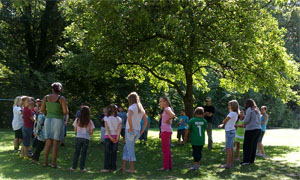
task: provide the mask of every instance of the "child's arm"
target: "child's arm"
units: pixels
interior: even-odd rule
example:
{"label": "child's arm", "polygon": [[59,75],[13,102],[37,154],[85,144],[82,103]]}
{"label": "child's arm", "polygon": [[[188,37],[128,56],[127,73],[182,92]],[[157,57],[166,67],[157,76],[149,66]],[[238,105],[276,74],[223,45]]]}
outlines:
{"label": "child's arm", "polygon": [[146,126],[147,128],[148,122],[146,115],[144,113],[143,117],[144,123],[142,129],[143,130],[139,133],[142,135],[145,130]]}
{"label": "child's arm", "polygon": [[116,142],[113,143],[117,143],[119,140],[122,127],[122,123],[119,123],[118,128],[117,135]]}
{"label": "child's arm", "polygon": [[133,111],[132,110],[128,110],[128,116],[127,120],[129,125],[129,129],[128,132],[132,132],[133,130],[132,119]]}
{"label": "child's arm", "polygon": [[219,125],[218,128],[223,128],[225,125],[230,119],[231,118],[227,116],[223,121],[222,124]]}
{"label": "child's arm", "polygon": [[90,123],[89,127],[90,125],[89,130],[90,135],[94,134],[93,133],[93,127],[90,121],[89,125]]}
{"label": "child's arm", "polygon": [[165,109],[166,113],[171,117],[165,122],[170,125],[172,123],[170,122],[175,116],[175,115],[173,111],[171,110],[166,110]]}
{"label": "child's arm", "polygon": [[264,121],[260,123],[263,125],[265,124],[268,119],[268,115],[266,114],[265,113],[264,120]]}
{"label": "child's arm", "polygon": [[186,129],[188,130],[185,130],[185,133],[184,142],[185,144],[188,140],[188,136],[189,137],[190,130]]}

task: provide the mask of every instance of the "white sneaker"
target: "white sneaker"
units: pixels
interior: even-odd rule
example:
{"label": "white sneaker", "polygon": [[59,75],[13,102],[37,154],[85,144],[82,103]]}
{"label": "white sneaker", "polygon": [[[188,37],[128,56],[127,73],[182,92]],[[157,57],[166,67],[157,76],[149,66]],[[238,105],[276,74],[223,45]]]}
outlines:
{"label": "white sneaker", "polygon": [[251,163],[246,162],[242,162],[241,165],[249,165]]}
{"label": "white sneaker", "polygon": [[259,153],[256,153],[256,156],[262,157],[263,155]]}

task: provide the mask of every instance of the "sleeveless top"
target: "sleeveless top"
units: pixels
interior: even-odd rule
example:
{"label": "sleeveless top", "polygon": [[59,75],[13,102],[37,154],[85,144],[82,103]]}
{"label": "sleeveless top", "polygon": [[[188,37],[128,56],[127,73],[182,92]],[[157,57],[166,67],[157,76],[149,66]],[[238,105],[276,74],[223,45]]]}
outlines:
{"label": "sleeveless top", "polygon": [[62,119],[62,120],[64,119],[64,115],[62,110],[62,106],[59,102],[59,101],[61,97],[59,94],[57,101],[55,102],[48,102],[48,95],[46,98],[46,107],[47,113],[46,118],[51,118]]}
{"label": "sleeveless top", "polygon": [[[237,127],[236,134],[236,136],[240,137],[238,138],[243,138],[245,133],[245,128]],[[238,125],[243,125],[244,123],[244,121],[239,120],[235,123]]]}
{"label": "sleeveless top", "polygon": [[[266,124],[261,124],[261,130],[264,132],[266,131],[266,127],[268,122],[268,118],[265,123]],[[263,114],[261,117],[261,123],[264,121],[265,116]]]}

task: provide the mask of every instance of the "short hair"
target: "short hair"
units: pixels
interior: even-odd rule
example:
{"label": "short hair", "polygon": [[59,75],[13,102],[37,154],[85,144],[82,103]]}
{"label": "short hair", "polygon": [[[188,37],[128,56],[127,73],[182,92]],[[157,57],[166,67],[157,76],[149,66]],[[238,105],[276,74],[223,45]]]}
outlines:
{"label": "short hair", "polygon": [[181,109],[180,111],[185,112],[185,109]]}
{"label": "short hair", "polygon": [[267,112],[267,106],[261,106],[261,109],[265,109]]}
{"label": "short hair", "polygon": [[197,107],[194,112],[194,115],[203,115],[204,113],[204,108],[202,107]]}
{"label": "short hair", "polygon": [[53,82],[55,83],[52,83],[51,87],[56,94],[60,94],[62,91],[62,84],[58,82]]}

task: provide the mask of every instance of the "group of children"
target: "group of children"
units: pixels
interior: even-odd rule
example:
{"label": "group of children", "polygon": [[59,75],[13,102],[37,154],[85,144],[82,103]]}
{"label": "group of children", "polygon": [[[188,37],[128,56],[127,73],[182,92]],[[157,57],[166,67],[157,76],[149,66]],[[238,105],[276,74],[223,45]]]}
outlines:
{"label": "group of children", "polygon": [[[24,159],[28,159],[28,151],[30,146],[30,142],[33,134],[36,139],[35,151],[32,157],[33,163],[38,163],[40,154],[44,148],[45,142],[43,128],[45,119],[45,115],[39,112],[40,105],[40,101],[36,99],[36,107],[34,107],[34,99],[27,97],[19,97],[15,98],[13,128],[15,131],[15,138],[14,143],[16,152],[19,145],[23,139],[23,145],[21,155]],[[123,136],[123,143],[125,138],[125,127],[127,115],[123,108],[112,104],[103,110],[104,113],[100,120],[103,121],[104,129],[103,137],[105,146],[104,155],[104,168],[101,172],[108,172],[116,170],[117,153],[120,135]],[[204,108],[198,106],[194,112],[194,117],[190,119],[186,115],[184,110],[181,110],[180,115],[177,119],[176,124],[178,131],[177,130],[178,145],[183,145],[190,140],[192,146],[194,161],[194,165],[189,169],[194,170],[199,169],[202,156],[202,150],[205,143],[205,133],[207,126],[207,122],[204,118]],[[234,100],[228,103],[229,113],[222,123],[218,128],[225,128],[226,136],[226,164],[219,166],[222,168],[232,168],[233,163],[234,145],[236,150],[235,160],[239,160],[240,143],[243,142],[245,130],[243,121],[244,117],[244,111],[239,109],[238,101]],[[93,122],[90,118],[90,110],[88,106],[82,105],[80,111],[73,124],[76,135],[75,152],[73,158],[73,164],[69,171],[75,171],[80,155],[80,171],[86,172],[85,164],[86,156],[90,138],[95,127]],[[163,110],[161,117],[162,120],[160,137],[162,142],[163,162],[163,168],[159,169],[167,171],[172,169],[172,161],[170,148],[172,129],[172,122],[175,116],[170,100],[166,97],[160,98],[160,106]],[[267,109],[264,105],[261,108],[261,125],[262,132],[258,144],[258,156],[265,156],[262,141],[268,120]],[[147,125],[139,139],[145,144],[147,140],[147,133],[150,126],[150,119],[147,115]],[[140,123],[142,128],[144,125],[143,118]]]}

